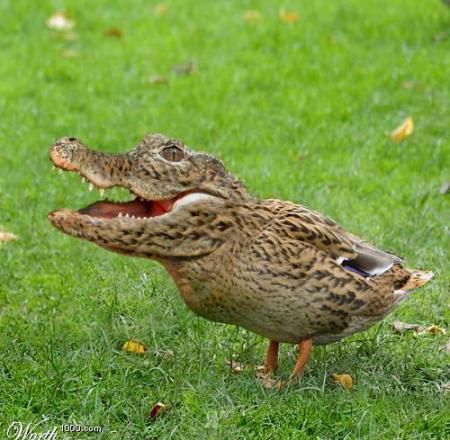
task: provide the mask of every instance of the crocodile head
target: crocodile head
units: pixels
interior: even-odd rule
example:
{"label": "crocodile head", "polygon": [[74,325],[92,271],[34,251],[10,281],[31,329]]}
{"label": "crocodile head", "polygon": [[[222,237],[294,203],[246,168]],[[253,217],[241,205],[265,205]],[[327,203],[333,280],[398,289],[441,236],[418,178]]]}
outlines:
{"label": "crocodile head", "polygon": [[[53,225],[67,234],[92,241],[101,246],[118,252],[153,257],[170,256],[169,250],[158,251],[150,242],[160,239],[156,234],[165,235],[168,242],[171,235],[183,238],[181,231],[203,226],[193,224],[193,218],[197,217],[197,222],[208,222],[208,215],[193,216],[188,213],[194,208],[198,211],[211,211],[211,205],[241,201],[249,196],[241,182],[227,171],[219,160],[205,153],[193,152],[179,141],[159,134],[147,135],[132,151],[121,154],[112,154],[91,150],[78,139],[70,137],[61,138],[49,150],[50,159],[57,168],[78,173],[82,179],[89,182],[90,189],[97,187],[102,194],[106,188],[125,187],[133,198],[127,202],[116,202],[108,200],[101,200],[77,211],[66,209],[50,212],[49,218]],[[184,242],[185,256],[207,253],[208,247],[205,243],[216,243],[209,233],[200,247],[195,245],[201,243],[201,235],[197,243]],[[176,239],[166,246],[182,248]]]}

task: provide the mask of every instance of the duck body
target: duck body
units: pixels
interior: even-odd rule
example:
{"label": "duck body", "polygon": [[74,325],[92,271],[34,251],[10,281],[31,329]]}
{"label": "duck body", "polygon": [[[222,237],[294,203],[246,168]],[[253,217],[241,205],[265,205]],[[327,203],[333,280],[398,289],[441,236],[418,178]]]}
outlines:
{"label": "duck body", "polygon": [[48,214],[52,224],[66,234],[93,242],[106,249],[126,255],[143,257],[159,261],[172,276],[187,306],[197,314],[210,320],[241,326],[271,340],[265,363],[271,371],[277,367],[278,343],[283,342],[298,344],[303,348],[293,372],[295,376],[302,372],[312,342],[319,344],[329,343],[366,329],[381,320],[414,290],[432,279],[432,272],[406,269],[401,258],[377,248],[346,231],[330,219],[302,205],[274,199],[259,200],[248,193],[244,185],[227,171],[219,160],[205,153],[194,153],[179,141],[160,135],[151,135],[145,137],[133,150],[123,154],[110,154],[92,150],[75,138],[62,138],[50,148],[50,157],[56,167],[79,174],[102,191],[117,186],[127,188],[136,198],[128,202],[99,201],[78,211],[63,209]]}
{"label": "duck body", "polygon": [[[310,338],[318,345],[337,341],[356,332],[363,331],[382,319],[407,296],[409,291],[431,276],[430,273],[413,271],[404,268],[400,258],[376,249],[360,241],[340,228],[331,220],[303,206],[279,200],[253,201],[243,205],[224,207],[224,217],[232,218],[229,238],[221,249],[201,260],[179,261],[161,261],[173,278],[187,305],[193,312],[209,320],[240,326],[270,339],[295,344]],[[344,264],[357,258],[356,248],[364,249],[373,258],[372,265],[378,263],[381,273],[371,276],[363,270]],[[407,285],[413,273],[420,278],[418,282]],[[234,213],[226,215],[227,209]],[[406,285],[408,290],[401,289]]]}

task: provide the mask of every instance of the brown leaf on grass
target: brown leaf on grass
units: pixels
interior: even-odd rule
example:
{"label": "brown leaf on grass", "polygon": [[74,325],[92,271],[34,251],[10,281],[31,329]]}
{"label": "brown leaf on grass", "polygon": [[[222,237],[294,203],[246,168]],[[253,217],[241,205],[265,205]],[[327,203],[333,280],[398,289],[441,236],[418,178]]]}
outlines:
{"label": "brown leaf on grass", "polygon": [[57,36],[70,43],[75,42],[79,40],[79,37],[78,33],[71,31],[67,31],[69,32],[58,33]]}
{"label": "brown leaf on grass", "polygon": [[443,328],[436,325],[432,325],[430,326],[425,328],[419,331],[416,331],[416,334],[420,336],[425,335],[444,335],[446,334],[446,330]]}
{"label": "brown leaf on grass", "polygon": [[244,12],[243,17],[245,21],[250,23],[253,22],[258,22],[262,21],[263,17],[261,13],[259,11],[255,10],[248,10]]}
{"label": "brown leaf on grass", "polygon": [[155,351],[155,355],[161,358],[162,359],[166,360],[170,359],[174,357],[174,353],[173,350],[167,349],[165,350],[161,349]]}
{"label": "brown leaf on grass", "polygon": [[424,329],[426,327],[418,324],[413,324],[407,323],[400,321],[395,321],[393,324],[393,328],[396,332],[401,334],[406,332],[409,331],[420,331]]}
{"label": "brown leaf on grass", "polygon": [[105,30],[104,35],[108,37],[119,38],[123,37],[123,31],[120,29],[116,27],[112,27]]}
{"label": "brown leaf on grass", "polygon": [[58,31],[66,31],[75,28],[75,21],[69,17],[67,13],[63,11],[57,11],[53,15],[49,17],[46,23],[48,28]]}
{"label": "brown leaf on grass", "polygon": [[446,352],[450,354],[450,340],[446,343],[445,348]]}
{"label": "brown leaf on grass", "polygon": [[231,369],[233,373],[239,374],[249,369],[256,369],[257,372],[266,372],[267,370],[268,369],[264,366],[256,366],[252,364],[247,364],[234,360],[227,360],[226,363]]}
{"label": "brown leaf on grass", "polygon": [[275,389],[279,390],[283,388],[284,384],[282,380],[274,378],[271,372],[257,372],[257,377],[263,386],[268,389]]}
{"label": "brown leaf on grass", "polygon": [[232,360],[227,360],[226,362],[230,367],[232,372],[236,374],[240,374],[249,369],[256,369],[256,376],[261,382],[264,387],[268,389],[281,389],[284,385],[282,381],[278,379],[272,378],[272,372],[264,366],[256,366],[249,364],[245,364],[238,361]]}
{"label": "brown leaf on grass", "polygon": [[347,374],[343,373],[345,374],[333,374],[332,377],[335,383],[339,384],[340,385],[345,389],[347,390],[351,390],[353,386],[353,380],[351,375]]}
{"label": "brown leaf on grass", "polygon": [[196,62],[194,61],[188,61],[188,62],[180,64],[174,65],[172,68],[173,72],[177,75],[190,75],[198,71],[198,66]]}
{"label": "brown leaf on grass", "polygon": [[440,43],[446,40],[450,37],[450,33],[448,32],[439,32],[433,35],[433,41],[436,43]]}
{"label": "brown leaf on grass", "polygon": [[127,340],[122,346],[122,350],[126,352],[138,354],[145,354],[147,350],[147,349],[143,343],[139,341],[135,340]]}
{"label": "brown leaf on grass", "polygon": [[402,88],[406,90],[411,90],[419,87],[420,85],[421,84],[416,81],[412,80],[408,80],[410,81],[404,81],[401,85]]}
{"label": "brown leaf on grass", "polygon": [[397,142],[400,142],[407,138],[407,137],[411,135],[414,129],[414,123],[412,118],[411,116],[409,117],[403,121],[403,123],[390,133],[390,138]]}
{"label": "brown leaf on grass", "polygon": [[171,405],[168,405],[161,402],[157,402],[153,407],[150,412],[149,417],[150,419],[154,419],[161,416],[161,415],[165,413],[171,409]]}
{"label": "brown leaf on grass", "polygon": [[168,10],[169,10],[169,6],[163,3],[159,3],[158,5],[157,3],[153,9],[154,14],[158,16],[162,16],[166,14],[167,14]]}
{"label": "brown leaf on grass", "polygon": [[61,56],[64,58],[75,58],[79,56],[79,52],[73,49],[66,49],[61,52]]}
{"label": "brown leaf on grass", "polygon": [[169,81],[168,77],[167,77],[163,75],[153,75],[148,78],[148,82],[151,84],[167,84]]}
{"label": "brown leaf on grass", "polygon": [[0,243],[5,242],[13,241],[18,239],[18,236],[12,233],[6,232],[0,232]]}
{"label": "brown leaf on grass", "polygon": [[279,19],[284,22],[287,23],[293,23],[298,21],[300,17],[298,13],[294,11],[287,11],[283,8],[280,8],[278,12]]}
{"label": "brown leaf on grass", "polygon": [[424,325],[407,323],[400,321],[396,321],[393,323],[393,327],[396,332],[401,334],[410,331],[414,331],[416,335],[420,336],[427,335],[441,335],[439,334],[445,335],[446,331],[445,329],[436,325],[426,326]]}
{"label": "brown leaf on grass", "polygon": [[249,366],[245,364],[234,360],[227,360],[226,362],[230,367],[233,373],[239,374],[243,372]]}
{"label": "brown leaf on grass", "polygon": [[440,189],[440,193],[443,194],[448,194],[450,191],[450,181],[447,181],[443,183]]}
{"label": "brown leaf on grass", "polygon": [[446,383],[442,385],[441,386],[442,391],[446,393],[450,393],[450,382]]}

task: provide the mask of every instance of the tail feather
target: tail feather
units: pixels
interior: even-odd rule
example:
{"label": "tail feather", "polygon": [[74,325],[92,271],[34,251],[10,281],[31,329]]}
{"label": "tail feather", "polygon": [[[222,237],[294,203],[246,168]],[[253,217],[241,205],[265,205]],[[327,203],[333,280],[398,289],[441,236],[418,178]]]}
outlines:
{"label": "tail feather", "polygon": [[431,280],[433,276],[433,272],[429,271],[418,270],[412,269],[405,269],[410,272],[410,276],[407,282],[401,287],[401,291],[405,292],[413,290],[422,286]]}

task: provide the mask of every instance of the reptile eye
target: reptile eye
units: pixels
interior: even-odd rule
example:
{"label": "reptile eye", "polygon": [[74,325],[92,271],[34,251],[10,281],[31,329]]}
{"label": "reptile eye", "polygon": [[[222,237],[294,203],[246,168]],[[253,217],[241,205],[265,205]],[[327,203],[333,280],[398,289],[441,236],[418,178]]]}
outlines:
{"label": "reptile eye", "polygon": [[185,155],[183,150],[176,146],[172,145],[163,149],[161,152],[161,156],[166,160],[173,162],[178,162],[184,159]]}

